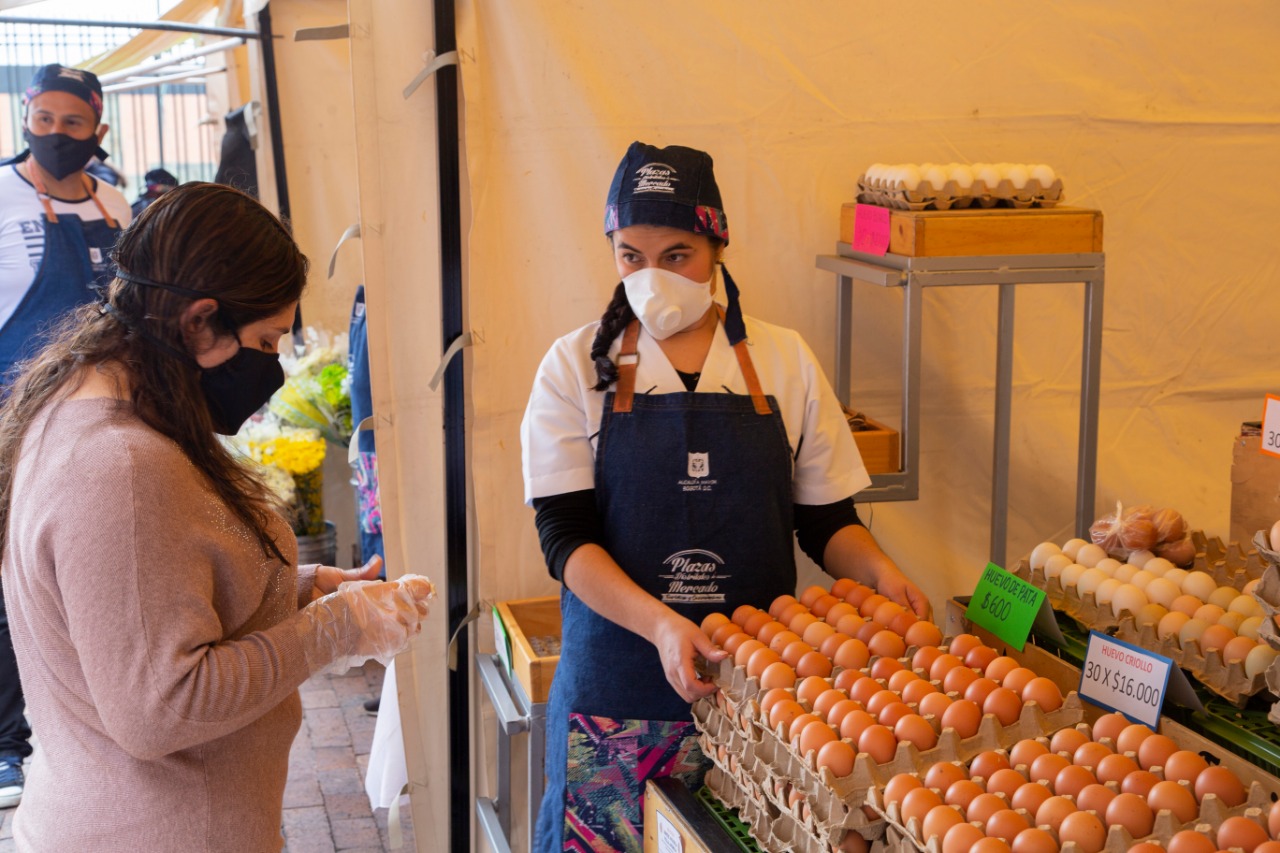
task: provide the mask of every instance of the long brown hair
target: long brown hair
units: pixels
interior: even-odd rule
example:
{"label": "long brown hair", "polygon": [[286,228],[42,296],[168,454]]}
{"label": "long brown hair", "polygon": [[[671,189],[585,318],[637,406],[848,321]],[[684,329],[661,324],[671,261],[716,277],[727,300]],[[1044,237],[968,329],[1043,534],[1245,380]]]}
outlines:
{"label": "long brown hair", "polygon": [[[116,278],[101,303],[82,306],[69,314],[55,329],[47,346],[22,367],[0,410],[0,553],[7,539],[14,475],[26,429],[47,405],[73,392],[85,366],[121,365],[127,375],[132,412],[153,429],[177,443],[233,513],[254,533],[267,557],[285,559],[269,531],[271,508],[266,487],[217,440],[195,361],[182,356],[188,352],[180,327],[181,313],[195,298],[163,288],[138,285]],[[299,299],[305,287],[308,262],[283,224],[257,201],[237,189],[210,183],[186,183],[164,194],[143,211],[118,240],[113,256],[122,271],[179,287],[217,301],[219,311],[209,320],[215,334],[230,334],[248,324],[276,314]]]}

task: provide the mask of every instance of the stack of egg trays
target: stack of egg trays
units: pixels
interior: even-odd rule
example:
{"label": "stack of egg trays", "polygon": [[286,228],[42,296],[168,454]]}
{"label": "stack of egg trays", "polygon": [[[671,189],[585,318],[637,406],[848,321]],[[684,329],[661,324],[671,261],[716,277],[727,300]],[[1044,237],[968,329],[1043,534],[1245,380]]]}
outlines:
{"label": "stack of egg trays", "polygon": [[962,187],[955,181],[949,181],[937,191],[927,181],[921,181],[915,190],[909,190],[899,181],[872,181],[864,174],[858,177],[858,202],[905,210],[942,210],[967,208],[973,206],[984,208],[1000,206],[1022,209],[1034,207],[1051,208],[1061,202],[1063,186],[1061,179],[1056,179],[1045,187],[1036,179],[1029,179],[1022,188],[1015,188],[1007,177],[989,188],[984,181],[976,180],[968,187]]}
{"label": "stack of egg trays", "polygon": [[[1255,781],[1250,784],[1245,803],[1229,808],[1215,795],[1207,795],[1201,803],[1196,818],[1180,823],[1168,809],[1157,813],[1151,834],[1140,838],[1133,837],[1122,825],[1108,826],[1104,853],[1126,853],[1133,845],[1145,841],[1154,841],[1164,846],[1172,835],[1185,829],[1213,836],[1223,821],[1233,816],[1244,816],[1266,827],[1266,817],[1271,804],[1270,795],[1262,785]],[[914,818],[903,822],[898,803],[885,804],[882,789],[872,789],[867,796],[867,806],[886,819],[886,845],[891,849],[920,851],[924,853],[941,853],[941,839],[935,836],[927,841],[922,840],[921,822]],[[1076,843],[1062,844],[1053,830],[1041,825],[1060,844],[1062,853],[1083,853]],[[1045,732],[1038,740],[1047,746],[1053,732]],[[1028,768],[1023,764],[1013,768],[1029,779]],[[1104,785],[1117,794],[1120,788],[1116,782],[1109,782]],[[1163,767],[1153,767],[1151,771],[1164,780]],[[1087,735],[1091,734],[1088,725],[1076,725]],[[1114,742],[1104,738],[1101,742],[1114,749]],[[1030,814],[1019,808],[1018,813],[1030,819]],[[923,778],[925,767],[915,773]],[[1128,756],[1136,758],[1135,753],[1129,751]]]}
{"label": "stack of egg trays", "polygon": [[[1273,551],[1269,546],[1267,532],[1260,530],[1252,541],[1265,566],[1261,581],[1254,591],[1254,596],[1259,602],[1265,617],[1258,633],[1272,648],[1280,650],[1280,635],[1276,621],[1280,616],[1280,552]],[[1280,657],[1268,669],[1266,676],[1271,693],[1280,696]],[[1273,723],[1280,724],[1280,701],[1271,707],[1268,717]]]}

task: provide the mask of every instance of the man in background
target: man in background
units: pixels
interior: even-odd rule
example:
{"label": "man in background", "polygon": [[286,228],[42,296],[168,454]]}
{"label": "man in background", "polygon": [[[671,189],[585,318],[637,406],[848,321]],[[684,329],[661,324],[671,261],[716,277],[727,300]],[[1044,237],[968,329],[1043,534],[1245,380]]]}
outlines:
{"label": "man in background", "polygon": [[173,174],[162,168],[157,168],[147,172],[144,179],[144,184],[138,198],[132,205],[132,214],[135,218],[148,206],[166,192],[176,187],[179,181]]}

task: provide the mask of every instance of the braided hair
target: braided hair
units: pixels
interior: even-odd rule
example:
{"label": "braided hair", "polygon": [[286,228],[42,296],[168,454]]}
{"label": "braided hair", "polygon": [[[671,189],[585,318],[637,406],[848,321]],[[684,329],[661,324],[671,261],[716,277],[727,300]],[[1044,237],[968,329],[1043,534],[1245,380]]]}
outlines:
{"label": "braided hair", "polygon": [[605,391],[618,380],[618,368],[608,354],[613,340],[623,331],[636,316],[627,300],[624,283],[619,282],[615,288],[613,295],[601,318],[600,325],[593,340],[590,354],[594,364],[598,381],[591,389],[595,391]]}

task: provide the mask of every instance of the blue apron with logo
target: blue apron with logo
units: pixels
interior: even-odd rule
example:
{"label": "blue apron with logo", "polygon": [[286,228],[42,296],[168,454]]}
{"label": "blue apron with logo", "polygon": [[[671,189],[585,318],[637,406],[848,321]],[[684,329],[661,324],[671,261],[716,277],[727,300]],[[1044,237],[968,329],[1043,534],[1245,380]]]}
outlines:
{"label": "blue apron with logo", "polygon": [[[636,321],[624,335],[617,389],[606,395],[596,452],[595,488],[605,533],[602,545],[636,584],[697,624],[710,612],[730,613],[744,602],[765,608],[778,595],[794,592],[797,579],[792,548],[792,450],[775,400],[762,394],[744,341],[735,347],[751,395],[708,393],[634,394]],[[642,797],[646,779],[672,774],[697,787],[707,766],[697,747],[689,706],[667,682],[657,650],[650,642],[596,614],[566,587],[562,589],[562,651],[550,694],[546,759],[547,789],[538,815],[537,851],[641,850],[642,844]]]}
{"label": "blue apron with logo", "polygon": [[109,255],[121,230],[93,193],[91,181],[85,176],[85,187],[104,215],[103,220],[85,222],[73,214],[54,214],[47,195],[37,186],[37,192],[45,208],[43,258],[34,279],[23,298],[0,330],[0,385],[7,385],[14,379],[10,374],[16,364],[36,354],[46,344],[48,331],[71,310],[96,299],[100,288],[107,286],[115,273]]}

